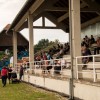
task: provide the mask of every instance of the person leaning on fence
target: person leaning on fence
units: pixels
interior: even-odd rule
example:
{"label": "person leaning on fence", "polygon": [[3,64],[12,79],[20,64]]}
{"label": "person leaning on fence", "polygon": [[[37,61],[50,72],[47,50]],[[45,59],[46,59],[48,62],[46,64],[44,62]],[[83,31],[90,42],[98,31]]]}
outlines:
{"label": "person leaning on fence", "polygon": [[60,60],[56,60],[54,70],[55,75],[56,74],[60,74],[61,68],[61,64]]}
{"label": "person leaning on fence", "polygon": [[3,67],[1,71],[1,75],[3,87],[6,86],[7,78],[8,71],[6,67]]}
{"label": "person leaning on fence", "polygon": [[22,79],[22,75],[23,77],[24,71],[22,64],[20,67],[19,76],[20,82]]}

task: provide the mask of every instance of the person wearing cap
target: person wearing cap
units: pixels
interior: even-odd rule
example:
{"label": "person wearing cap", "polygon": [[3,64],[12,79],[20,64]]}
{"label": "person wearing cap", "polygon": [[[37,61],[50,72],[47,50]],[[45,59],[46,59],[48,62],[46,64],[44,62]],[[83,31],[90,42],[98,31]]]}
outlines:
{"label": "person wearing cap", "polygon": [[3,67],[1,71],[1,74],[3,87],[6,86],[7,78],[7,76],[8,72],[6,67]]}

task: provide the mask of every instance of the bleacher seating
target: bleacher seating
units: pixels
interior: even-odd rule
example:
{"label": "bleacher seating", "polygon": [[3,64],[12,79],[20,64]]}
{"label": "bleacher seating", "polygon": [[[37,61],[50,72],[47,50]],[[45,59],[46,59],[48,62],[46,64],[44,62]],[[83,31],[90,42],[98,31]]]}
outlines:
{"label": "bleacher seating", "polygon": [[17,55],[18,59],[22,59],[22,57],[28,57],[29,55],[28,51],[21,51],[20,53],[19,51]]}
{"label": "bleacher seating", "polygon": [[[94,62],[94,65],[95,69],[99,69],[100,71],[100,62]],[[93,62],[89,62],[87,66],[87,69],[93,69]]]}

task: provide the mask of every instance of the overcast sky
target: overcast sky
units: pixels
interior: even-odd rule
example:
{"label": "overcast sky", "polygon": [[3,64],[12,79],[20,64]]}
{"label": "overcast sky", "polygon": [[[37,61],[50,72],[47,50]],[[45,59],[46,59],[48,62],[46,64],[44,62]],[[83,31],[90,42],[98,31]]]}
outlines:
{"label": "overcast sky", "polygon": [[[2,31],[2,30],[7,24],[11,24],[14,19],[24,4],[27,0],[0,0],[0,31]],[[58,29],[54,30],[48,30],[40,29],[42,30],[38,29],[34,29],[34,34],[35,32],[34,36],[35,36],[34,38],[35,44],[39,42],[38,41],[45,38],[45,39],[49,39],[51,41],[55,41],[53,40],[57,39],[61,42],[65,42],[69,41],[68,38],[68,34],[67,34],[61,30],[56,30]],[[20,32],[28,39],[29,35],[28,34],[28,29],[24,29],[24,30]],[[52,25],[47,19],[47,24],[51,26]],[[37,24],[41,22],[41,20],[38,20],[38,21],[34,23]]]}

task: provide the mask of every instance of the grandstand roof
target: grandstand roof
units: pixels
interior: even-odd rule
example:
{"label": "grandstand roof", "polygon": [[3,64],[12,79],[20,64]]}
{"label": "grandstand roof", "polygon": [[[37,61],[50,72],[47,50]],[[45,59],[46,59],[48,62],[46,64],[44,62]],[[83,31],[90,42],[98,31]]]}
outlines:
{"label": "grandstand roof", "polygon": [[[32,14],[33,16],[33,21],[34,21],[41,17],[41,16],[45,16],[46,17],[51,21],[57,25],[56,29],[57,28],[58,28],[62,29],[67,32],[69,31],[69,9],[68,0],[27,0],[27,1],[20,11],[17,15],[12,24],[11,25],[10,29],[8,31],[15,29],[22,30],[20,29],[26,28],[28,27],[28,23],[27,19],[28,17],[28,13]],[[80,0],[81,10],[81,27],[83,28],[87,27],[87,26],[95,23],[100,21],[100,0]],[[41,27],[33,26],[36,28],[44,28],[46,27]]]}
{"label": "grandstand roof", "polygon": [[[13,31],[10,31],[10,34],[6,34],[6,31],[9,29],[10,25],[11,24],[7,24],[4,28],[0,33],[0,46],[4,46],[2,47],[6,46],[9,47],[7,46],[12,46],[13,44],[13,40],[12,42],[13,37],[12,39],[13,35]],[[28,41],[29,40],[25,39],[25,37],[18,32],[18,46],[28,46]]]}

